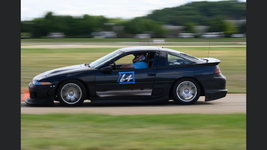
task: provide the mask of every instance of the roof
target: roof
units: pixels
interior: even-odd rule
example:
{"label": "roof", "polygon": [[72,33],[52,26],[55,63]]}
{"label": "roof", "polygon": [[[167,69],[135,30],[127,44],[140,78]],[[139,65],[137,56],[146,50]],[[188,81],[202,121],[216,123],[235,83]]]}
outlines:
{"label": "roof", "polygon": [[180,53],[182,52],[178,51],[162,47],[152,46],[139,46],[135,47],[130,47],[118,49],[124,52],[128,52],[141,51],[145,51],[143,50],[148,51],[167,51],[176,53]]}
{"label": "roof", "polygon": [[150,50],[154,51],[155,50],[161,50],[162,48],[161,47],[151,46],[139,46],[135,47],[130,47],[118,49],[125,52],[133,51],[137,51]]}

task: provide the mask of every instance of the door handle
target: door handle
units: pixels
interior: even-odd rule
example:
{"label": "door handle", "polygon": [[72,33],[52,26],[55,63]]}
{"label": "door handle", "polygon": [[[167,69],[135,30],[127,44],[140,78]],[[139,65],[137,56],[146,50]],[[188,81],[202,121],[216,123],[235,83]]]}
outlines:
{"label": "door handle", "polygon": [[146,75],[151,76],[156,76],[156,74],[154,73],[149,73]]}

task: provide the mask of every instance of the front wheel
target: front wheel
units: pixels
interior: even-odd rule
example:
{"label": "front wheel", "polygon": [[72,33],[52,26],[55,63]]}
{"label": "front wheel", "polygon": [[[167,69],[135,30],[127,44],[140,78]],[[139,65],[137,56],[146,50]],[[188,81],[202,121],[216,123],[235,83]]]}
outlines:
{"label": "front wheel", "polygon": [[192,104],[196,102],[199,98],[200,94],[200,88],[197,82],[193,79],[189,78],[185,78],[185,79],[178,80],[175,84],[172,90],[172,92],[174,100],[175,101],[181,104]]}
{"label": "front wheel", "polygon": [[70,81],[66,81],[60,84],[57,92],[57,96],[61,104],[67,106],[78,106],[82,104],[86,96],[86,92],[85,87],[80,81],[74,80],[68,80]]}

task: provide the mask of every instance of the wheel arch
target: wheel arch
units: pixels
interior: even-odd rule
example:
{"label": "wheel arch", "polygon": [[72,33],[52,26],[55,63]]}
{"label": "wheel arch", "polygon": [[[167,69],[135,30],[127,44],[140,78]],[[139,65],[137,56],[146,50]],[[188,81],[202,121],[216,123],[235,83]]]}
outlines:
{"label": "wheel arch", "polygon": [[172,99],[173,98],[172,91],[173,88],[175,83],[180,80],[185,79],[187,78],[188,80],[188,78],[193,79],[199,84],[200,90],[200,96],[205,96],[205,91],[203,86],[200,81],[193,77],[180,77],[182,78],[177,78],[172,84],[169,90],[169,98]]}
{"label": "wheel arch", "polygon": [[58,89],[60,84],[66,81],[71,80],[76,80],[81,82],[84,86],[86,90],[86,99],[90,99],[90,92],[88,87],[85,82],[80,79],[74,78],[68,78],[63,80],[59,82],[58,82],[55,90],[55,94],[54,97],[56,97]]}

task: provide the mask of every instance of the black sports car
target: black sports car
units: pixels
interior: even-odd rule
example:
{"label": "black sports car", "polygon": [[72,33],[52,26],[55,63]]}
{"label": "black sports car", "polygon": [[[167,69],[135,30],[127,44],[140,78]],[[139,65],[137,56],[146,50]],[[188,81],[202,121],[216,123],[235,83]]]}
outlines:
{"label": "black sports car", "polygon": [[[205,101],[209,101],[225,97],[227,93],[225,76],[221,72],[219,66],[220,60],[213,58],[197,58],[179,51],[161,47],[132,47],[119,49],[93,62],[60,68],[48,71],[35,76],[29,84],[29,88],[30,96],[24,101],[30,105],[52,105],[55,100],[64,105],[73,106],[81,105],[85,99],[91,100],[91,103],[107,102],[132,103],[136,102],[140,103],[153,102],[165,103],[172,99],[181,104],[192,104],[196,102],[200,96],[205,96]],[[127,62],[127,60],[132,59],[145,62],[145,68],[128,68],[122,66],[135,66],[131,61]]]}

